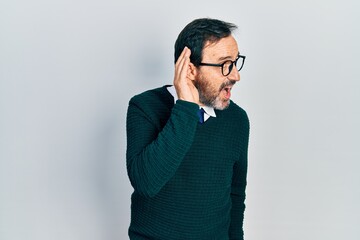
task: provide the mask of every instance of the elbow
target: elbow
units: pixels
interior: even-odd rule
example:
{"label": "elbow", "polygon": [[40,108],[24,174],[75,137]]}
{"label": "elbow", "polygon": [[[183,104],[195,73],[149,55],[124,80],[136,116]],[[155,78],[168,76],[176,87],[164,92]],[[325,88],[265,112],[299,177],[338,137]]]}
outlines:
{"label": "elbow", "polygon": [[160,191],[149,190],[144,191],[140,192],[140,196],[141,195],[148,198],[152,198],[156,196],[159,192]]}
{"label": "elbow", "polygon": [[152,198],[156,196],[159,193],[160,189],[153,186],[151,186],[151,184],[143,182],[137,182],[133,179],[130,178],[130,181],[133,188],[136,193],[144,197],[148,198]]}
{"label": "elbow", "polygon": [[131,184],[135,192],[140,195],[144,197],[150,198],[154,197],[160,192],[161,188],[161,186],[156,182],[154,178],[149,176],[144,172],[140,173],[139,171],[134,171],[129,165],[128,168],[128,176]]}

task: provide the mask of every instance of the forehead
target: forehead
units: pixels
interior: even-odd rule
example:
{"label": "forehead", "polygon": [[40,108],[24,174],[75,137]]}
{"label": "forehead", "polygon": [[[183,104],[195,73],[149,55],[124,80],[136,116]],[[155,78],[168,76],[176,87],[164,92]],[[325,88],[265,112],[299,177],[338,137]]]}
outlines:
{"label": "forehead", "polygon": [[237,42],[234,37],[231,35],[229,36],[221,39],[217,42],[213,43],[207,42],[204,47],[202,54],[202,61],[206,61],[213,60],[213,61],[220,60],[234,59],[238,56],[239,52]]}

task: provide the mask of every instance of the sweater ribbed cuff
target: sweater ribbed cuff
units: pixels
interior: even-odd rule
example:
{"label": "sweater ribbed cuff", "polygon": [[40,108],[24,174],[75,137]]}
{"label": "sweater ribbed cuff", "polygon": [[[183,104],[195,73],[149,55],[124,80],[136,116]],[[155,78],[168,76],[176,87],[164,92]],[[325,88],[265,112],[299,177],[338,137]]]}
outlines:
{"label": "sweater ribbed cuff", "polygon": [[199,105],[195,103],[182,100],[177,100],[175,106],[174,104],[174,108],[180,111],[185,113],[185,114],[189,115],[195,119],[198,120],[198,116],[197,113],[199,109]]}

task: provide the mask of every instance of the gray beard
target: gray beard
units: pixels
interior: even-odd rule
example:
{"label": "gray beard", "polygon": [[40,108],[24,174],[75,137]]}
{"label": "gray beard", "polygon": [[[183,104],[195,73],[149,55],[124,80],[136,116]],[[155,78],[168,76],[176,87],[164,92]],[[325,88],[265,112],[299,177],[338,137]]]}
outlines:
{"label": "gray beard", "polygon": [[224,107],[224,102],[220,99],[219,94],[225,87],[233,85],[237,82],[236,81],[230,80],[228,81],[223,83],[220,87],[218,91],[218,94],[211,94],[210,90],[208,90],[208,85],[203,82],[205,81],[195,81],[195,86],[198,90],[199,94],[199,101],[206,106],[213,107],[213,108],[218,110],[222,110],[226,109],[229,105],[230,101],[227,101],[226,105]]}

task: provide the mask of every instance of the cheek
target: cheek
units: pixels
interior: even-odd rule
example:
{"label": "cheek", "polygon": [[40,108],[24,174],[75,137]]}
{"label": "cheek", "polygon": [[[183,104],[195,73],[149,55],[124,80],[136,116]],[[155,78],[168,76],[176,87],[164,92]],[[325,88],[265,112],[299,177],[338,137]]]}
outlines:
{"label": "cheek", "polygon": [[220,77],[215,74],[213,74],[206,72],[208,73],[199,73],[197,76],[196,81],[197,81],[199,85],[201,85],[207,89],[208,91],[215,92],[219,92],[222,84],[226,79],[226,77],[224,81],[223,76]]}

